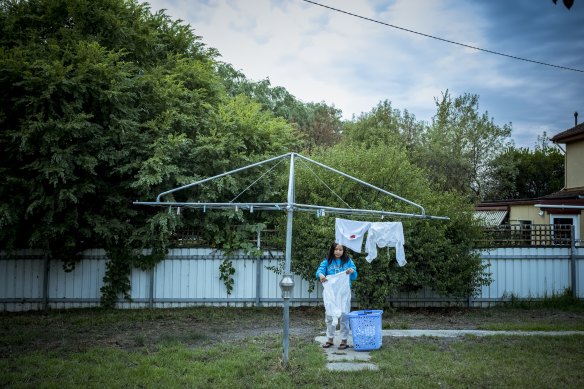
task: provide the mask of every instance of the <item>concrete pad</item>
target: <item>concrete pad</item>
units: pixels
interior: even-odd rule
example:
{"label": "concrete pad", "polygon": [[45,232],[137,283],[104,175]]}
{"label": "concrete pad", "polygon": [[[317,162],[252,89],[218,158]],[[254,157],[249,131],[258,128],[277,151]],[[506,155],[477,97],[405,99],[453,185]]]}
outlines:
{"label": "concrete pad", "polygon": [[418,337],[422,336],[435,337],[462,337],[466,335],[483,336],[503,335],[510,336],[531,336],[535,335],[540,336],[548,336],[571,335],[580,334],[584,335],[584,331],[498,331],[476,330],[382,330],[382,336],[399,337]]}
{"label": "concrete pad", "polygon": [[333,371],[352,371],[373,370],[378,370],[378,368],[375,364],[369,363],[359,363],[339,362],[327,363],[327,369]]}
{"label": "concrete pad", "polygon": [[[334,345],[328,348],[321,349],[326,353],[327,362],[326,366],[328,370],[335,371],[351,371],[372,370],[376,370],[379,368],[374,364],[365,362],[371,359],[371,355],[366,351],[355,351],[352,345],[352,340],[351,336],[347,341],[350,347],[341,351],[337,348],[341,341],[335,336]],[[319,336],[314,339],[321,345],[327,341],[327,336]]]}

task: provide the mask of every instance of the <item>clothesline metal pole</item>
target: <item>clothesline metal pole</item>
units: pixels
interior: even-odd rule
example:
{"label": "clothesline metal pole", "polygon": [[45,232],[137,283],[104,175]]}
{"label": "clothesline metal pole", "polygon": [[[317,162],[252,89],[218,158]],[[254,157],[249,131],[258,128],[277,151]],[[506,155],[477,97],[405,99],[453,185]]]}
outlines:
{"label": "clothesline metal pole", "polygon": [[[290,167],[287,202],[287,222],[286,237],[284,273],[281,285],[282,287],[282,294],[284,299],[283,310],[283,319],[284,323],[283,328],[283,364],[285,368],[288,363],[289,335],[289,316],[290,298],[294,283],[291,274],[292,231],[293,225],[293,211],[295,199],[295,183],[294,160],[294,152],[290,156]],[[290,288],[286,292],[284,288]]]}

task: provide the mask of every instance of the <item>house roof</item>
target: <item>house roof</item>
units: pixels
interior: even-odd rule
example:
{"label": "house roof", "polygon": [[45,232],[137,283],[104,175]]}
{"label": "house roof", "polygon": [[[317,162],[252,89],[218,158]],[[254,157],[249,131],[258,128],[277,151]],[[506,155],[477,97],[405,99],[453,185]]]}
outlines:
{"label": "house roof", "polygon": [[489,227],[493,227],[501,225],[508,213],[508,210],[474,210],[473,217],[477,220],[484,226]]}
{"label": "house roof", "polygon": [[555,143],[568,143],[579,140],[584,140],[584,122],[583,122],[565,131],[558,134],[551,138],[551,141]]}
{"label": "house roof", "polygon": [[539,201],[537,200],[539,199],[532,198],[528,199],[514,199],[491,201],[487,201],[479,203],[475,206],[475,210],[508,210],[511,205],[532,205]]}
{"label": "house roof", "polygon": [[564,202],[567,200],[572,200],[572,202],[579,202],[584,203],[584,187],[580,187],[578,188],[562,189],[562,190],[555,192],[545,196],[541,197],[540,200],[564,200]]}

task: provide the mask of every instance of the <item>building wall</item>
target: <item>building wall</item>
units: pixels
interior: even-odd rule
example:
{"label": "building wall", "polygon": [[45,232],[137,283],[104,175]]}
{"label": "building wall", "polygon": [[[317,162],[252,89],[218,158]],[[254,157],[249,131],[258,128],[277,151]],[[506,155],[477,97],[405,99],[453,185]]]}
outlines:
{"label": "building wall", "polygon": [[545,212],[543,216],[539,214],[540,209],[533,206],[533,204],[529,204],[527,205],[510,205],[510,211],[509,220],[510,224],[516,224],[520,221],[532,221],[533,224],[549,224],[550,220],[549,215]]}
{"label": "building wall", "polygon": [[566,188],[573,188],[584,187],[584,141],[575,142],[566,144],[566,149],[565,184]]}

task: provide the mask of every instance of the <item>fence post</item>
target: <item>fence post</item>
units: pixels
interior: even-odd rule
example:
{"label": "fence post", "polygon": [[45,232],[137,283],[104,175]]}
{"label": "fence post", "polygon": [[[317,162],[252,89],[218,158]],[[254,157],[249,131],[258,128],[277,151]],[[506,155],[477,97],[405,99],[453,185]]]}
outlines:
{"label": "fence post", "polygon": [[47,310],[49,306],[49,301],[48,297],[49,291],[49,278],[50,260],[48,255],[46,251],[45,250],[44,256],[43,265],[43,310]]}
{"label": "fence post", "polygon": [[[255,300],[256,307],[259,307],[261,303],[260,301],[261,285],[261,260],[262,256],[260,253],[257,258],[256,265],[256,302]],[[261,248],[261,226],[259,223],[257,226],[257,235],[256,246],[259,252]]]}
{"label": "fence post", "polygon": [[576,268],[576,264],[575,233],[575,229],[573,225],[571,227],[571,235],[570,252],[571,274],[571,283],[572,297],[577,299],[577,285]]}
{"label": "fence post", "polygon": [[150,269],[149,278],[149,295],[148,304],[149,308],[153,308],[154,298],[154,274],[156,265],[155,265]]}

